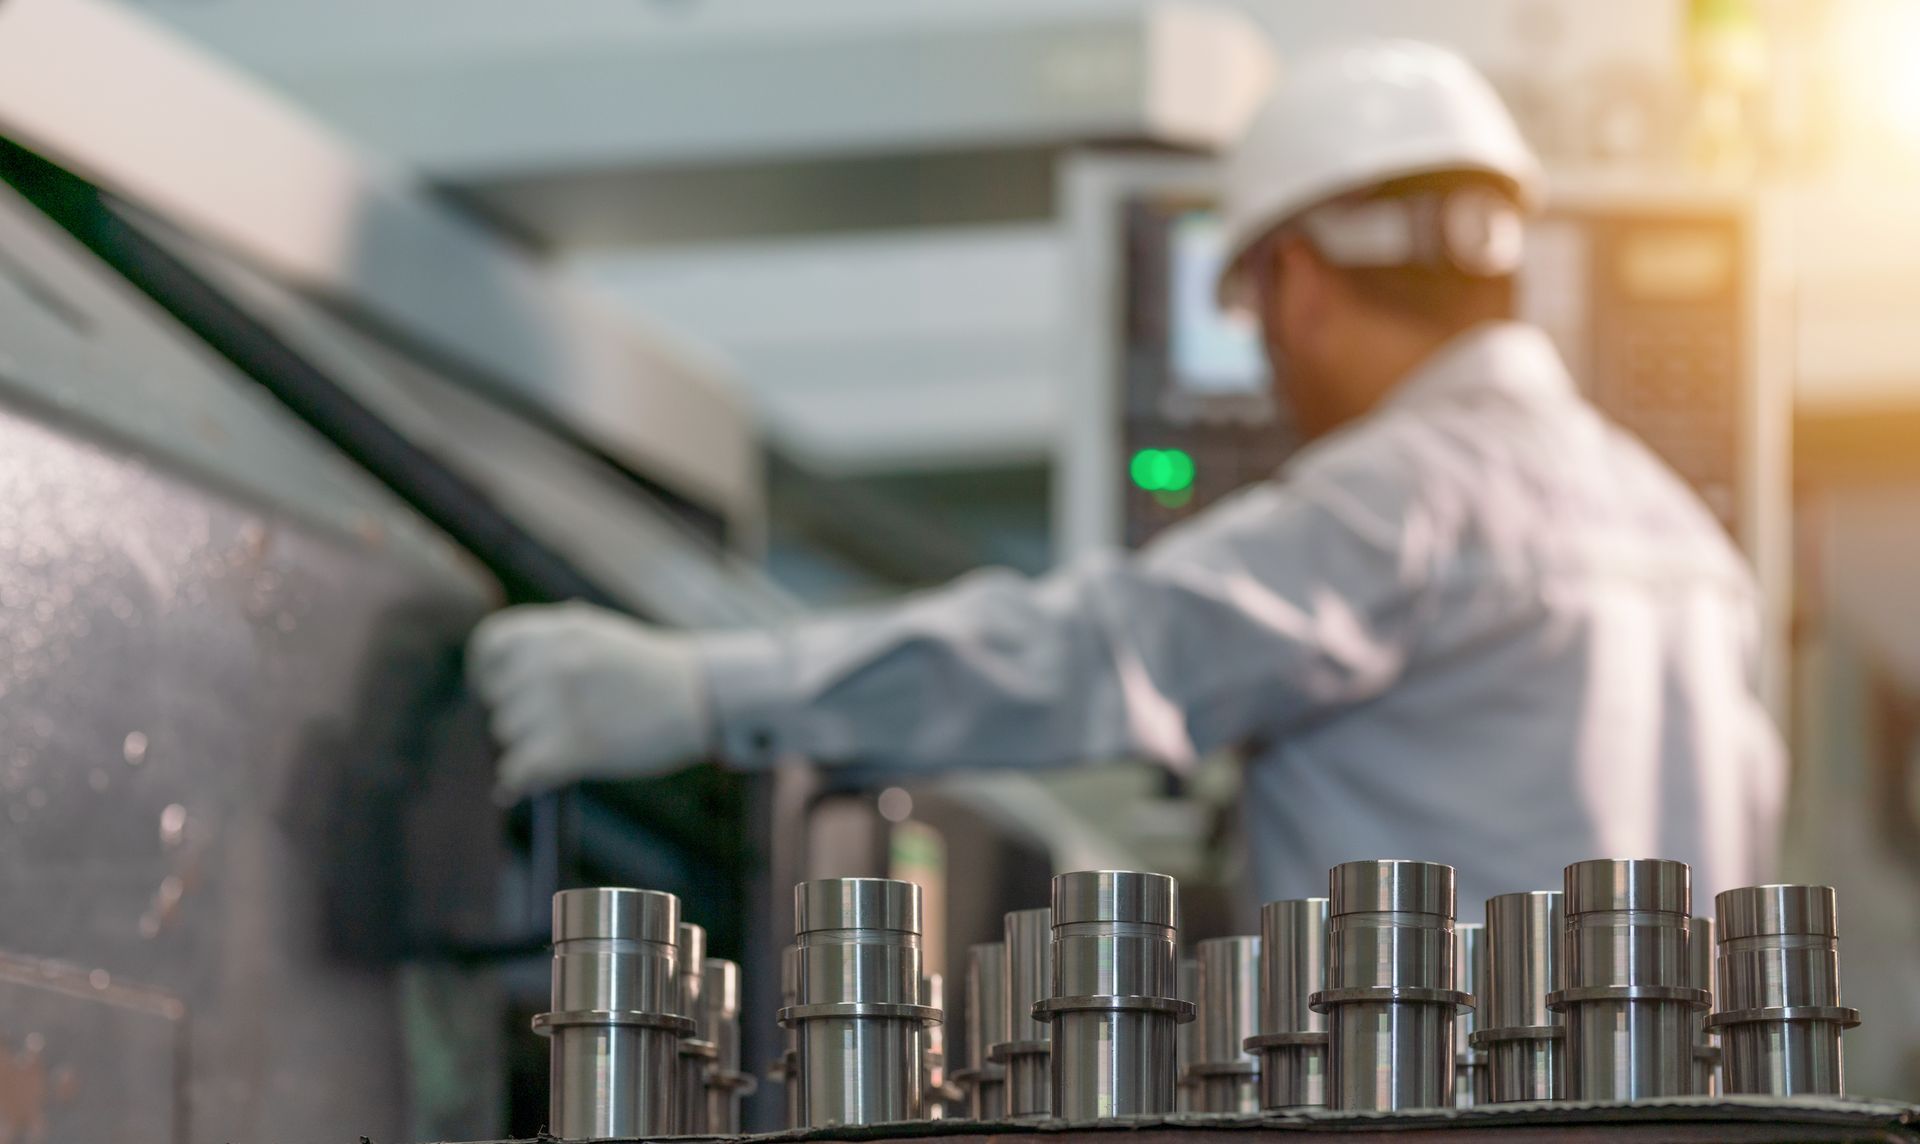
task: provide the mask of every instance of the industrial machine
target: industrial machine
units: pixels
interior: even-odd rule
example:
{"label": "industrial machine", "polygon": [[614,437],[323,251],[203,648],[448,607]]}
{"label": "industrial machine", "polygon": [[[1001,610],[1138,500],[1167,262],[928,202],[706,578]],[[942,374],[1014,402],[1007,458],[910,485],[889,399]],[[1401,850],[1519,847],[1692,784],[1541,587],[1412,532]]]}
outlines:
{"label": "industrial machine", "polygon": [[761,530],[757,450],[748,419],[700,353],[616,316],[517,246],[137,16],[95,0],[24,0],[0,8],[0,652],[0,757],[8,920],[0,925],[0,1053],[7,1065],[0,1138],[41,1141],[426,1138],[490,1135],[503,1124],[512,1062],[545,1058],[523,1015],[546,1006],[547,897],[557,883],[639,882],[678,890],[753,981],[776,984],[744,942],[772,794],[711,770],[502,812],[491,803],[491,745],[461,680],[461,648],[472,623],[499,603],[583,598],[677,625],[765,621],[793,607],[748,564]]}
{"label": "industrial machine", "polygon": [[[1561,176],[1553,182],[1545,215],[1533,222],[1520,290],[1520,313],[1548,330],[1594,404],[1645,441],[1690,483],[1754,561],[1768,608],[1769,664],[1765,695],[1782,710],[1789,587],[1791,354],[1791,252],[1772,204],[1751,193]],[[1078,412],[1061,433],[1056,488],[1057,547],[1062,558],[1103,546],[1137,546],[1234,490],[1274,474],[1299,443],[1271,395],[1256,331],[1219,312],[1212,291],[1221,256],[1212,162],[1188,157],[1083,152],[1064,159],[1059,186],[1069,251],[1068,406]]]}

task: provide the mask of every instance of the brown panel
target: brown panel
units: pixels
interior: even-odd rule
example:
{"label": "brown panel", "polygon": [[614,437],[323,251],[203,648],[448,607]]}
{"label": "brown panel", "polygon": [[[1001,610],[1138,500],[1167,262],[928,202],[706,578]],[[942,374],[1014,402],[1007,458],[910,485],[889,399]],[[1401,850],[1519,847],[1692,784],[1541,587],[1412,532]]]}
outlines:
{"label": "brown panel", "polygon": [[1861,484],[1920,479],[1920,405],[1903,408],[1879,408],[1869,411],[1841,413],[1798,413],[1793,430],[1793,467],[1796,483],[1803,485]]}

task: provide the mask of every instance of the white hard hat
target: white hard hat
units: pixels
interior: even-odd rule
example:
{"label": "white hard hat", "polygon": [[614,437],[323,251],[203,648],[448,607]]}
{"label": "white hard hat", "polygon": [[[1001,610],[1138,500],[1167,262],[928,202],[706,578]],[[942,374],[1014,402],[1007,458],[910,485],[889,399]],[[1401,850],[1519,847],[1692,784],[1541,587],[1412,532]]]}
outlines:
{"label": "white hard hat", "polygon": [[1543,192],[1544,174],[1506,108],[1485,78],[1457,54],[1436,46],[1404,39],[1362,43],[1310,55],[1283,76],[1227,161],[1224,195],[1224,263],[1220,286],[1223,299],[1230,295],[1247,251],[1276,226],[1334,198],[1400,178],[1439,172],[1485,172],[1510,182],[1523,209],[1536,209]]}

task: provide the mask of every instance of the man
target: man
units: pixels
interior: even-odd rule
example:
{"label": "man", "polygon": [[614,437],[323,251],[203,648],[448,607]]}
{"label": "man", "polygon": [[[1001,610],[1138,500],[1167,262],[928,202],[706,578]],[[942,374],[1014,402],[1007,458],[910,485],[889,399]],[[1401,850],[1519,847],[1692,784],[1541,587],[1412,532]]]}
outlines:
{"label": "man", "polygon": [[1279,87],[1230,164],[1225,214],[1230,256],[1221,290],[1257,317],[1279,391],[1312,442],[1273,480],[1245,490],[1133,555],[1093,558],[1036,581],[991,571],[889,606],[805,620],[778,631],[676,634],[578,606],[516,609],[487,621],[472,641],[472,673],[495,710],[503,786],[520,793],[588,777],[651,774],[714,754],[738,767],[767,767],[783,756],[917,768],[1062,765],[1144,754],[1177,767],[1226,744],[1249,751],[1245,806],[1257,890],[1263,899],[1324,893],[1327,867],[1357,857],[1431,858],[1455,864],[1464,917],[1491,894],[1556,885],[1562,864],[1585,857],[1674,857],[1693,863],[1699,894],[1760,878],[1772,851],[1785,774],[1776,735],[1754,693],[1758,612],[1750,572],[1708,512],[1670,471],[1586,404],[1542,332],[1511,321],[1522,212],[1540,196],[1539,168],[1489,85],[1457,56],[1426,45],[1390,41],[1310,59]]}

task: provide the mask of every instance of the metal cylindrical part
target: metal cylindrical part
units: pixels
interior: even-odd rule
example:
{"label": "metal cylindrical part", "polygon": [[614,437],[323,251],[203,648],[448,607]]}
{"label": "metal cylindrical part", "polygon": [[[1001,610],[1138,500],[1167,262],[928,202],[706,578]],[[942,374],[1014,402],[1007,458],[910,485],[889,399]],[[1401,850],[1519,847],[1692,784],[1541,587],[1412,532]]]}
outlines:
{"label": "metal cylindrical part", "polygon": [[564,890],[553,897],[553,1001],[555,1010],[574,1011],[586,1009],[677,1014],[679,1009],[677,941],[679,902],[674,895],[654,891],[611,888]]}
{"label": "metal cylindrical part", "polygon": [[1393,860],[1347,862],[1330,871],[1327,989],[1312,996],[1312,1006],[1328,1014],[1329,1029],[1327,1102],[1330,1109],[1377,1110],[1451,1105],[1455,1095],[1455,1012],[1473,998],[1456,987],[1453,868],[1444,864]]}
{"label": "metal cylindrical part", "polygon": [[550,1039],[550,1130],[561,1139],[589,1139],[674,1133],[678,1040],[692,1025],[680,1012],[677,932],[681,905],[675,895],[645,890],[597,888],[563,891],[553,899],[552,1011],[535,1016],[534,1029]]}
{"label": "metal cylindrical part", "polygon": [[699,1022],[700,1001],[703,991],[706,954],[706,932],[703,926],[683,921],[677,928],[676,939],[680,954],[679,977],[683,1014],[695,1019],[695,1034],[705,1032]]}
{"label": "metal cylindrical part", "polygon": [[1202,1104],[1196,1094],[1197,1081],[1190,1069],[1199,1056],[1199,964],[1197,958],[1180,958],[1176,967],[1176,992],[1179,999],[1194,1003],[1196,1007],[1196,1019],[1180,1026],[1176,1032],[1176,1111],[1186,1112],[1199,1110]]}
{"label": "metal cylindrical part", "polygon": [[1692,986],[1688,960],[1690,871],[1684,863],[1666,860],[1600,860],[1577,862],[1565,868],[1566,929],[1563,948],[1563,986],[1548,998],[1562,1012],[1566,1029],[1566,1097],[1571,1100],[1627,1100],[1688,1094],[1692,1091],[1693,1016],[1706,1002],[1706,993]]}
{"label": "metal cylindrical part", "polygon": [[1003,918],[1006,990],[1005,1031],[1001,1040],[990,1047],[990,1060],[1004,1068],[1003,1095],[1005,1116],[1017,1119],[1044,1118],[1053,1114],[1050,1050],[1053,1029],[1050,1022],[1034,1019],[1034,1007],[1047,999],[1051,994],[1053,957],[1052,909],[1043,907],[1009,912]]}
{"label": "metal cylindrical part", "polygon": [[679,952],[679,987],[680,1013],[695,1022],[690,1037],[705,1038],[706,1031],[702,1023],[704,1013],[701,1001],[704,983],[704,966],[706,958],[706,932],[703,926],[682,922],[677,928],[677,944]]}
{"label": "metal cylindrical part", "polygon": [[1785,1096],[1843,1093],[1842,1031],[1859,1023],[1858,1011],[1842,1005],[1839,984],[1836,892],[1829,886],[1764,885],[1725,891],[1715,898],[1718,923],[1718,1002],[1709,1023],[1721,1036],[1723,1085],[1728,1093]]}
{"label": "metal cylindrical part", "polygon": [[1053,970],[1053,912],[1049,907],[1010,911],[1003,916],[1003,943],[1007,958],[1006,975],[1008,1007],[1006,1015],[1005,1038],[1015,1042],[1035,1041],[1047,1042],[1051,1035],[1051,1023],[1034,1017],[1033,1006],[1051,995]]}
{"label": "metal cylindrical part", "polygon": [[1564,1068],[1563,1064],[1564,1048],[1563,1035],[1483,1040],[1486,1057],[1488,1103],[1556,1101],[1562,1099]]}
{"label": "metal cylindrical part", "polygon": [[1477,1028],[1493,1030],[1560,1027],[1562,1017],[1547,1005],[1547,995],[1558,988],[1564,923],[1563,894],[1557,890],[1501,894],[1486,902],[1487,988],[1480,998]]}
{"label": "metal cylindrical part", "polygon": [[678,1065],[679,1089],[676,1099],[676,1121],[679,1135],[695,1135],[707,1133],[707,1084],[715,1049],[706,1029],[703,997],[706,936],[704,927],[683,921],[678,928],[679,970],[679,1013],[693,1022],[693,1026],[680,1040]]}
{"label": "metal cylindrical part", "polygon": [[799,1075],[799,1053],[797,1047],[783,1052],[782,1059],[783,1094],[788,1127],[796,1128],[806,1126],[805,1086]]}
{"label": "metal cylindrical part", "polygon": [[1004,1057],[1003,1102],[1005,1116],[1010,1119],[1042,1119],[1052,1115],[1052,1080],[1051,1049],[1044,1051],[1012,1054]]}
{"label": "metal cylindrical part", "polygon": [[1261,939],[1257,936],[1238,936],[1203,940],[1194,946],[1197,964],[1196,1018],[1188,1027],[1197,1027],[1196,1058],[1187,1066],[1198,1111],[1251,1113],[1259,1111],[1258,1060],[1243,1044],[1258,1026],[1260,1007]]}
{"label": "metal cylindrical part", "polygon": [[964,1096],[952,1078],[947,1052],[946,1029],[946,995],[944,974],[930,973],[923,976],[922,1004],[941,1013],[941,1021],[925,1026],[922,1047],[924,1104],[922,1116],[926,1119],[943,1119],[957,1113]]}
{"label": "metal cylindrical part", "polygon": [[1055,876],[1052,889],[1052,993],[1037,1011],[1051,1021],[1052,1104],[1054,1116],[1077,1121],[1175,1111],[1177,1025],[1193,1017],[1193,1005],[1176,997],[1175,920],[1177,916],[1177,885],[1166,875],[1120,871],[1082,871]]}
{"label": "metal cylindrical part", "polygon": [[923,1004],[920,942],[921,906],[919,887],[904,881],[850,878],[803,882],[796,887],[797,1004],[782,1011],[781,1021],[799,1032],[797,1069],[804,1092],[802,1114],[807,1127],[895,1122],[919,1118],[924,1106],[923,1063],[924,1027],[941,1019],[941,1013]]}
{"label": "metal cylindrical part", "polygon": [[1006,1115],[1004,1067],[988,1059],[992,1046],[1004,1041],[1008,1017],[1006,981],[1007,968],[1005,946],[1002,942],[973,944],[968,951],[963,998],[966,1059],[966,1069],[953,1075],[966,1094],[970,1116],[976,1120],[997,1120]]}
{"label": "metal cylindrical part", "polygon": [[[784,1029],[784,1049],[774,1067],[782,1082],[787,1127],[797,1128],[805,1125],[804,1085],[800,1077],[798,1059],[799,1033],[796,1025],[786,1025]],[[781,960],[781,982],[782,1010],[793,1007],[798,1003],[799,954],[797,946],[789,945],[783,949]]]}
{"label": "metal cylindrical part", "polygon": [[1455,1093],[1455,1071],[1452,1044],[1453,1007],[1449,1005],[1366,1001],[1337,1004],[1330,1009],[1329,1064],[1329,1107],[1348,1111],[1443,1107],[1452,1105]]}
{"label": "metal cylindrical part", "polygon": [[975,1121],[997,1121],[1006,1118],[1005,1101],[1005,1071],[999,1071],[994,1075],[977,1078],[968,1086],[968,1094],[970,1115]]}
{"label": "metal cylindrical part", "polygon": [[[1472,1036],[1477,1030],[1476,1009],[1468,1009],[1457,1014],[1455,1025],[1456,1071],[1455,1107],[1466,1107],[1489,1102],[1487,1055],[1473,1043]],[[1484,995],[1487,975],[1487,953],[1484,924],[1456,923],[1456,988],[1479,999]]]}
{"label": "metal cylindrical part", "polygon": [[1327,941],[1329,900],[1323,897],[1268,902],[1261,910],[1262,999],[1260,1029],[1262,1033],[1327,1031],[1326,1016],[1310,1004],[1311,995],[1327,988]]}
{"label": "metal cylindrical part", "polygon": [[754,1077],[741,1072],[741,1051],[739,1021],[741,986],[739,965],[729,960],[708,958],[704,961],[701,1001],[701,1028],[714,1046],[714,1054],[708,1074],[705,1093],[707,1132],[718,1135],[738,1135],[741,1129],[741,1100],[756,1088]]}
{"label": "metal cylindrical part", "polygon": [[1472,1043],[1486,1054],[1487,1103],[1560,1100],[1564,1094],[1564,1031],[1560,1014],[1549,1008],[1547,998],[1557,987],[1564,925],[1563,894],[1555,890],[1506,894],[1489,899],[1485,908],[1486,982],[1482,993]]}
{"label": "metal cylindrical part", "polygon": [[1327,1026],[1325,1015],[1312,1009],[1310,997],[1326,988],[1327,898],[1311,898],[1268,902],[1261,910],[1261,1009],[1256,1033],[1243,1044],[1260,1059],[1259,1082],[1261,1107],[1268,1110],[1325,1104]]}
{"label": "metal cylindrical part", "polygon": [[[1692,1019],[1693,1057],[1692,1064],[1692,1092],[1696,1095],[1718,1095],[1720,1091],[1719,1077],[1720,1055],[1717,1033],[1708,1027],[1709,1013],[1706,1009],[1695,1010]],[[1695,916],[1691,919],[1688,943],[1689,985],[1706,992],[1710,1007],[1717,992],[1715,924],[1711,917]]]}
{"label": "metal cylindrical part", "polygon": [[741,987],[739,966],[733,961],[708,957],[703,963],[700,1028],[715,1045],[714,1069],[724,1072],[739,1072],[741,1057],[739,1022]]}

